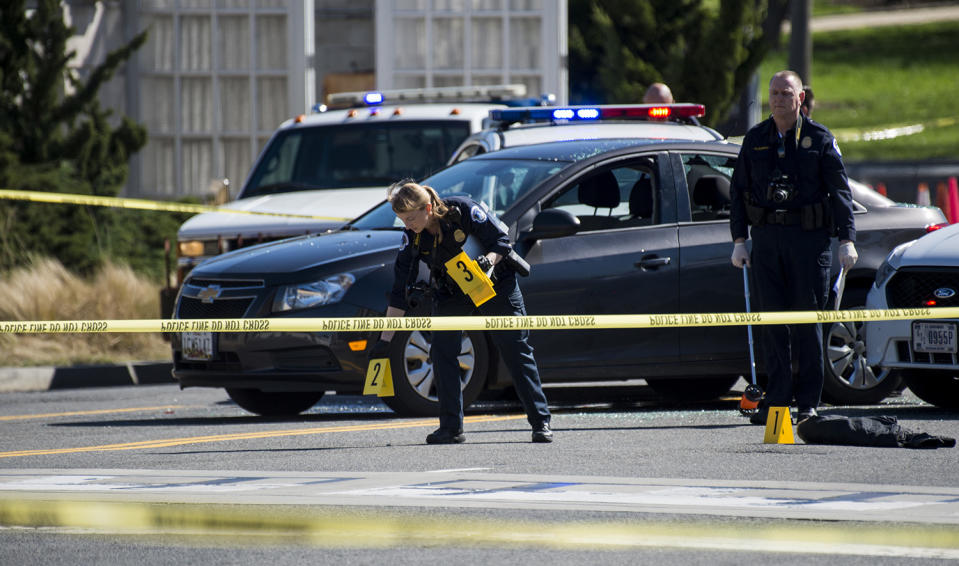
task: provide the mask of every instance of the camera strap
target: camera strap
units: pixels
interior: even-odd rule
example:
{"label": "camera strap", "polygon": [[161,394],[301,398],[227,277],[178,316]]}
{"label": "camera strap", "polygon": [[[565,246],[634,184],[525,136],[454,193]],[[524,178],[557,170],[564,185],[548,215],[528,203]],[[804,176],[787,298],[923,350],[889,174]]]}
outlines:
{"label": "camera strap", "polygon": [[413,245],[415,252],[415,256],[410,265],[410,271],[407,277],[408,286],[415,268],[419,261],[423,261],[425,255],[430,256],[427,262],[429,269],[429,285],[434,288],[435,278],[435,272],[437,252],[440,236],[433,236],[432,249],[429,254],[424,254],[422,250],[421,241],[422,232],[414,236]]}
{"label": "camera strap", "polygon": [[[800,143],[801,133],[803,118],[802,113],[800,113],[795,126],[795,148],[798,150]],[[777,131],[777,134],[779,142],[777,152],[779,159],[785,159],[785,136]]]}

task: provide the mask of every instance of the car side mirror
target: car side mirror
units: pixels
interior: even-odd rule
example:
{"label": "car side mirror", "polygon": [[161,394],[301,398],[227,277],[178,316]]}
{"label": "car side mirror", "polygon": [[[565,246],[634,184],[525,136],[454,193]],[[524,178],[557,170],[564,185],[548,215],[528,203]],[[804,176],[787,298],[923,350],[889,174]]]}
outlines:
{"label": "car side mirror", "polygon": [[566,210],[560,209],[547,209],[537,214],[533,221],[532,231],[522,233],[522,239],[543,239],[563,237],[575,234],[580,228],[580,222],[578,218]]}

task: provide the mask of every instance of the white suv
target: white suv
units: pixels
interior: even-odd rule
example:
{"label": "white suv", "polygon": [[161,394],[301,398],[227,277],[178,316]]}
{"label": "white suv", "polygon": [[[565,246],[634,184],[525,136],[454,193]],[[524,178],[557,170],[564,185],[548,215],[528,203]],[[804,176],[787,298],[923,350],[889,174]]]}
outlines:
{"label": "white suv", "polygon": [[401,90],[372,93],[341,93],[329,96],[330,105],[364,103],[359,107],[331,111],[319,106],[312,115],[301,115],[283,123],[266,144],[236,198],[223,208],[271,214],[202,213],[189,219],[178,229],[177,284],[181,284],[186,274],[201,261],[224,252],[267,241],[336,229],[384,199],[386,186],[405,177],[420,179],[442,168],[463,139],[489,125],[489,110],[507,107],[502,103],[474,103],[469,100],[504,101],[526,96],[524,85],[496,85],[488,86]]}
{"label": "white suv", "polygon": [[[955,409],[959,407],[959,319],[937,318],[882,321],[870,321],[865,324],[867,362],[899,373],[912,392],[925,401],[943,408]],[[931,232],[915,240],[901,244],[892,251],[877,271],[875,283],[867,295],[866,309],[918,309],[959,306],[959,225],[952,225]]]}

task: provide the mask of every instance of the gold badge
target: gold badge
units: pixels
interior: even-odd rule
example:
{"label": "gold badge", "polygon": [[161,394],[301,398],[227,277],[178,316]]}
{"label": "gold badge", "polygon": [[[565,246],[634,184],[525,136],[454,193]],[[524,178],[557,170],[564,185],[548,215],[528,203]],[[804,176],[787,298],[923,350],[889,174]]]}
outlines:
{"label": "gold badge", "polygon": [[455,230],[453,235],[455,240],[457,243],[461,243],[466,240],[466,236],[465,234],[462,230],[459,229]]}
{"label": "gold badge", "polygon": [[811,147],[812,143],[812,142],[811,138],[807,136],[803,138],[801,142],[801,146],[803,149],[807,149]]}

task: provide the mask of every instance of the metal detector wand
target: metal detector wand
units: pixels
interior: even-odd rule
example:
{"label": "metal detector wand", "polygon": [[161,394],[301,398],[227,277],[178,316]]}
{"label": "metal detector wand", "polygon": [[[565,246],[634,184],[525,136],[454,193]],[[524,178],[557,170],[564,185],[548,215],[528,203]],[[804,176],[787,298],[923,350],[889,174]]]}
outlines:
{"label": "metal detector wand", "polygon": [[[750,415],[758,410],[758,404],[762,397],[763,393],[757,382],[754,348],[753,331],[751,324],[747,324],[748,341],[750,357],[751,379],[751,384],[747,386],[740,403],[740,412],[745,415]],[[747,266],[743,264],[743,274],[745,305],[747,314],[751,312],[750,303],[750,297]]]}

